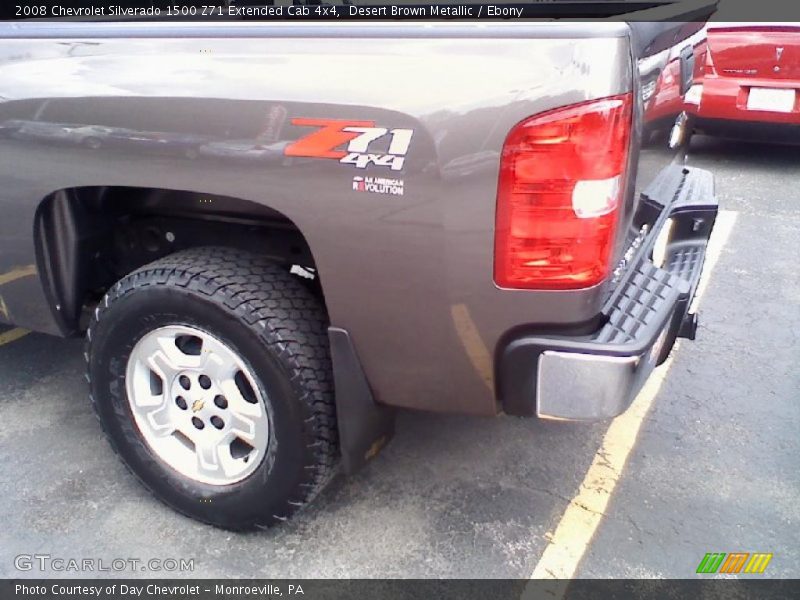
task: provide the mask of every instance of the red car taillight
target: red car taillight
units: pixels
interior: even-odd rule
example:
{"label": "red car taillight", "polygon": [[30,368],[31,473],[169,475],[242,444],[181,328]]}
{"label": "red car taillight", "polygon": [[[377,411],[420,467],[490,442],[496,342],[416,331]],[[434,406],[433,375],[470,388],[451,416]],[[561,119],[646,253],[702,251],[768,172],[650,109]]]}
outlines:
{"label": "red car taillight", "polygon": [[631,124],[631,93],[565,107],[534,116],[518,124],[509,134],[503,147],[498,190],[495,239],[495,282],[499,287],[525,289],[578,289],[594,285],[607,278],[625,180]]}

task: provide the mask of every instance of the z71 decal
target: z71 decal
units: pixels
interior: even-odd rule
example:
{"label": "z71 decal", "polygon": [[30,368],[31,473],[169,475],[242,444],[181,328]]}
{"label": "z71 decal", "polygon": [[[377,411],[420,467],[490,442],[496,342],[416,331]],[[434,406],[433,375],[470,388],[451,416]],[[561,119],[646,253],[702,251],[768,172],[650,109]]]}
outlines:
{"label": "z71 decal", "polygon": [[[315,131],[297,140],[285,148],[284,152],[286,156],[334,159],[344,164],[350,164],[360,169],[364,169],[371,165],[388,168],[397,172],[402,169],[413,135],[413,129],[389,129],[375,126],[374,121],[356,121],[304,118],[295,118],[291,120],[292,125],[307,127],[317,127]],[[385,143],[388,135],[388,147],[385,153],[369,153],[370,145],[379,140]]]}

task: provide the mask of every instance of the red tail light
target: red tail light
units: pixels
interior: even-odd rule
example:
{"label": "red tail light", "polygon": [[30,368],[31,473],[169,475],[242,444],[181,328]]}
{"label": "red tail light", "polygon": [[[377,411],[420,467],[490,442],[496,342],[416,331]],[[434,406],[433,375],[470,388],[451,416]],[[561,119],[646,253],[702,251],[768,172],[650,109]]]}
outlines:
{"label": "red tail light", "polygon": [[609,273],[611,255],[625,180],[631,123],[631,93],[578,104],[540,114],[521,122],[509,133],[503,149],[498,190],[495,241],[495,282],[499,287],[531,289],[575,289],[589,287],[603,281]]}

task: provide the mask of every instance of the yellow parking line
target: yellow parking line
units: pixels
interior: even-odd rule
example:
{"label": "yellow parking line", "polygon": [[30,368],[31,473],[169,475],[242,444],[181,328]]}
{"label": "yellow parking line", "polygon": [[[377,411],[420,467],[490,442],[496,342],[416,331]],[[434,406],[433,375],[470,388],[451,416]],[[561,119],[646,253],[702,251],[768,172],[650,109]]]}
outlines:
{"label": "yellow parking line", "polygon": [[15,328],[4,332],[0,334],[0,346],[13,342],[25,336],[31,332],[24,329],[19,328]]}
{"label": "yellow parking line", "polygon": [[[570,579],[574,576],[602,519],[640,431],[642,423],[659,391],[672,363],[671,357],[660,368],[656,369],[628,410],[611,423],[595,456],[576,494],[569,503],[555,530],[548,537],[549,543],[531,575],[531,579]],[[705,292],[708,280],[736,221],[737,213],[733,211],[721,211],[718,216],[707,251],[703,275],[695,300]],[[566,590],[566,582],[555,582],[549,595],[559,599]],[[541,589],[527,588],[523,598]]]}
{"label": "yellow parking line", "polygon": [[0,285],[3,285],[15,280],[34,275],[37,273],[36,266],[32,264],[16,268],[0,275]]}
{"label": "yellow parking line", "polygon": [[603,516],[638,435],[641,424],[660,388],[672,362],[671,358],[654,372],[629,409],[612,422],[604,437],[601,447],[597,452],[578,490],[565,511],[531,577],[535,579],[569,579],[573,576]]}
{"label": "yellow parking line", "polygon": [[[35,275],[37,271],[35,264],[25,265],[26,266],[17,267],[7,272],[0,274],[0,286],[4,285],[16,280]],[[27,330],[19,329],[13,329],[0,334],[0,346],[14,341],[29,333]],[[4,319],[9,320],[9,312],[4,298],[0,294],[0,314]]]}

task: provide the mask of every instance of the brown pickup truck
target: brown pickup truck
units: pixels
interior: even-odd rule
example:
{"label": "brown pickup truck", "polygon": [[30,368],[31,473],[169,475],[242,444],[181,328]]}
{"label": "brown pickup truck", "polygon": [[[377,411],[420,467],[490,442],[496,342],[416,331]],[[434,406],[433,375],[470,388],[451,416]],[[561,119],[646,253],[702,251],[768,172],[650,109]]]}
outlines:
{"label": "brown pickup truck", "polygon": [[[0,23],[0,273],[28,265],[37,274],[0,288],[0,321],[55,335],[84,335],[92,402],[111,444],[135,476],[160,499],[193,518],[231,529],[262,527],[284,520],[314,497],[341,465],[350,473],[376,454],[392,435],[395,409],[566,419],[607,419],[623,413],[652,369],[667,357],[676,336],[694,337],[697,317],[689,311],[717,210],[711,174],[684,165],[680,149],[642,147],[642,66],[650,56],[697,36],[703,23],[630,23],[610,21],[272,24],[245,22],[36,22]],[[682,68],[692,73],[690,46]]]}

